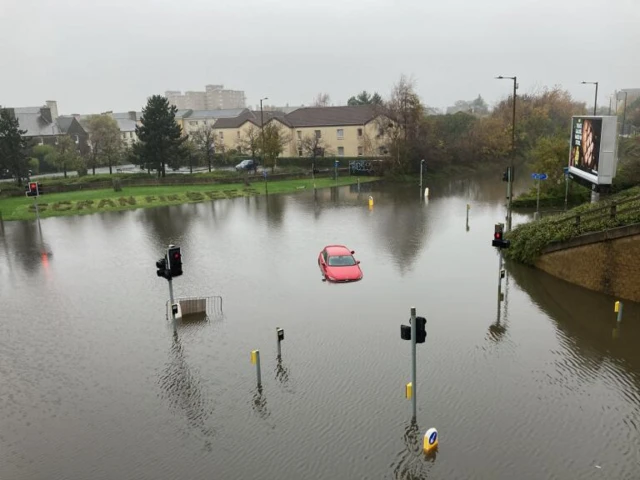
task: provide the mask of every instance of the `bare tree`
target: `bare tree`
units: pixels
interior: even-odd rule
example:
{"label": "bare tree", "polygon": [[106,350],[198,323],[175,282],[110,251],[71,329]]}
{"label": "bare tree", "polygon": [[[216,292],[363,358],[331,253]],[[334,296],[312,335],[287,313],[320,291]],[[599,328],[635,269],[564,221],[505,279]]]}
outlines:
{"label": "bare tree", "polygon": [[215,134],[213,125],[204,125],[192,134],[192,140],[201,156],[206,162],[208,166],[208,171],[211,172],[215,153]]}
{"label": "bare tree", "polygon": [[285,129],[277,122],[273,121],[264,124],[263,130],[264,140],[260,143],[264,145],[263,150],[263,156],[265,160],[264,168],[266,168],[268,162],[271,164],[272,174],[275,170],[277,157],[282,153],[289,142],[290,138]]}
{"label": "bare tree", "polygon": [[326,107],[330,106],[330,96],[328,93],[320,92],[316,97],[313,103],[314,108],[315,107]]}
{"label": "bare tree", "polygon": [[312,162],[312,172],[316,174],[316,157],[324,157],[329,147],[326,143],[323,138],[313,134],[308,134],[303,137],[301,141],[300,146],[305,156],[311,158]]}
{"label": "bare tree", "polygon": [[108,115],[105,114],[101,115],[93,115],[88,119],[90,134],[90,139],[92,150],[90,161],[94,176],[96,166],[100,164],[109,166],[109,173],[112,174],[112,166],[119,163],[121,159],[123,147],[120,130],[117,121]]}

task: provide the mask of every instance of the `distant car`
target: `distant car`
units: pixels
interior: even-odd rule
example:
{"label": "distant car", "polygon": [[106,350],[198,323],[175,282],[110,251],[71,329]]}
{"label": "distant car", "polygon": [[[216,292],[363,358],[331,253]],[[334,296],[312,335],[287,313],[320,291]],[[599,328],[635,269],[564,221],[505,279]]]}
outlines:
{"label": "distant car", "polygon": [[238,171],[249,170],[253,170],[257,169],[258,162],[252,159],[247,159],[242,161],[234,167]]}
{"label": "distant car", "polygon": [[360,262],[354,258],[355,252],[342,245],[327,245],[320,253],[318,257],[318,265],[325,279],[331,282],[350,282],[362,280],[363,274],[359,266]]}

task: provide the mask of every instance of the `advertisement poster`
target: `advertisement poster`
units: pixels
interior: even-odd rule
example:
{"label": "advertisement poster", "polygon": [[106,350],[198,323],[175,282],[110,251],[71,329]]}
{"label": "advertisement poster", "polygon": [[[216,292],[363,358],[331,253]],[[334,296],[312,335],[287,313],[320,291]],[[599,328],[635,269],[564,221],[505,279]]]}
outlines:
{"label": "advertisement poster", "polygon": [[600,145],[602,128],[602,119],[598,118],[579,118],[573,118],[571,141],[571,153],[569,165],[577,168],[586,172],[598,175]]}

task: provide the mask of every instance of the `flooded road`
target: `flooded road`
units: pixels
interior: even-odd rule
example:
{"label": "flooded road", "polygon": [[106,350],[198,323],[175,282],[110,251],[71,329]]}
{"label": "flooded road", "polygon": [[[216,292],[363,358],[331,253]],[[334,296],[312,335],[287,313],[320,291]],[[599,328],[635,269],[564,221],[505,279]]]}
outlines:
{"label": "flooded road", "polygon": [[[363,478],[414,479],[640,479],[640,307],[626,303],[622,325],[617,326],[611,298],[576,287],[534,269],[508,264],[504,302],[497,304],[498,255],[490,245],[495,222],[504,221],[504,185],[497,174],[430,185],[429,202],[420,202],[417,186],[370,184],[281,196],[242,198],[181,206],[34,221],[5,223],[0,239],[0,299],[3,309],[0,342],[0,474],[1,480],[44,479],[332,479]],[[224,313],[205,322],[180,325],[175,335],[165,316],[168,282],[156,276],[155,264],[169,242],[182,246],[185,274],[173,281],[176,296],[222,295]],[[324,244],[341,243],[355,250],[365,276],[359,283],[335,285],[322,282],[316,259]],[[418,345],[417,425],[411,423],[411,402],[404,398],[404,385],[411,380],[410,343],[400,339],[400,324],[407,323],[411,306],[428,319],[426,343]],[[422,456],[422,436],[432,425],[440,431],[440,447],[435,459]],[[249,354],[254,348],[261,351],[263,388],[259,392]],[[282,363],[276,361],[276,326],[285,329]],[[514,215],[514,224],[529,217]]]}

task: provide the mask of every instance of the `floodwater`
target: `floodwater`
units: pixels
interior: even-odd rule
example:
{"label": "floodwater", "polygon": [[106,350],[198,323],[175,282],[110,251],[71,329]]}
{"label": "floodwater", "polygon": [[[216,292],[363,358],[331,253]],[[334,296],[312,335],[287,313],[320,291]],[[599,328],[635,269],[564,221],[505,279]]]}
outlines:
{"label": "floodwater", "polygon": [[[503,303],[497,303],[498,255],[490,245],[494,223],[504,220],[504,185],[497,174],[430,185],[430,199],[421,202],[417,186],[362,185],[265,198],[242,198],[171,207],[7,224],[0,231],[0,476],[1,480],[48,479],[389,479],[640,479],[640,307],[625,303],[623,322],[617,326],[612,298],[588,291],[529,268],[507,264]],[[175,334],[164,313],[169,285],[156,275],[155,262],[169,242],[183,247],[184,275],[174,280],[176,296],[222,296],[223,313],[203,322],[179,324]],[[359,283],[334,285],[322,282],[316,258],[323,245],[340,242],[355,250],[365,276]],[[411,380],[410,343],[400,339],[400,324],[407,323],[411,306],[427,319],[428,341],[418,346],[417,423],[411,422],[411,401],[404,399],[404,385]],[[439,429],[440,448],[434,458],[422,455],[422,437],[430,426]],[[263,387],[259,391],[249,351],[260,349]],[[285,328],[281,363],[276,360],[276,327]],[[516,214],[514,223],[529,217]]]}

